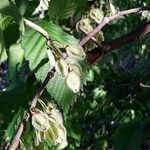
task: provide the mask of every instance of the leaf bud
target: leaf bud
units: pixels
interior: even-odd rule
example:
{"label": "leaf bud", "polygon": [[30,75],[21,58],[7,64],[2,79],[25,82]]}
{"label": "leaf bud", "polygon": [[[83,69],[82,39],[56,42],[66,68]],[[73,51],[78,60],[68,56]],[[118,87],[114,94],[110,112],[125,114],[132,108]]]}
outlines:
{"label": "leaf bud", "polygon": [[80,89],[81,81],[80,76],[73,71],[69,72],[67,77],[66,78],[66,83],[69,88],[75,93],[77,93]]}
{"label": "leaf bud", "polygon": [[90,20],[88,18],[84,18],[86,19],[83,19],[78,22],[76,28],[77,26],[77,30],[78,28],[84,31],[88,32],[88,33],[93,31],[93,28],[91,24],[90,25]]}
{"label": "leaf bud", "polygon": [[68,75],[68,66],[66,62],[64,62],[66,61],[62,59],[58,59],[56,62],[55,67],[56,71],[60,74],[65,77],[66,76]]}
{"label": "leaf bud", "polygon": [[82,76],[83,75],[81,66],[74,64],[69,64],[69,71],[72,71],[76,73],[77,75]]}
{"label": "leaf bud", "polygon": [[89,16],[90,14],[90,18],[92,18],[95,22],[100,23],[102,20],[104,16],[104,15],[103,11],[97,8],[92,8],[90,11]]}
{"label": "leaf bud", "polygon": [[74,58],[78,60],[83,60],[85,57],[85,53],[83,49],[80,45],[69,45],[68,47],[67,45],[66,51],[69,56],[69,57]]}

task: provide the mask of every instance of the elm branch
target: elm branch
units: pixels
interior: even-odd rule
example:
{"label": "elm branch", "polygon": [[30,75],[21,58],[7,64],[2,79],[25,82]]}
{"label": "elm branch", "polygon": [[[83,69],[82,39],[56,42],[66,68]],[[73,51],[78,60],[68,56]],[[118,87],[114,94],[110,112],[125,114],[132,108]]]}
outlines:
{"label": "elm branch", "polygon": [[135,8],[123,11],[119,11],[115,14],[111,16],[107,17],[104,17],[103,19],[96,28],[93,28],[95,29],[91,32],[81,40],[79,44],[82,46],[86,43],[94,36],[95,36],[95,34],[99,32],[102,28],[110,22],[122,16],[128,15],[128,14],[141,12],[145,10],[150,10],[150,7],[138,7],[140,8]]}

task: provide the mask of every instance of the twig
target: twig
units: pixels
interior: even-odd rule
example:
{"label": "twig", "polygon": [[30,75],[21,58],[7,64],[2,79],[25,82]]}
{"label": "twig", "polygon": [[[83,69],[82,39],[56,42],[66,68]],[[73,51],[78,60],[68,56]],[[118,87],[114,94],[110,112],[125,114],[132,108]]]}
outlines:
{"label": "twig", "polygon": [[126,44],[130,44],[130,43],[135,41],[147,34],[150,33],[150,22],[149,22],[145,24],[133,31],[131,31],[131,32],[124,35],[116,39],[115,39],[108,43],[102,43],[101,47],[97,48],[96,48],[92,50],[87,53],[87,56],[89,63],[93,64],[92,63],[96,62],[96,61],[101,55],[101,50],[103,50],[105,54],[106,53],[107,53],[119,48],[126,45]]}
{"label": "twig", "polygon": [[55,46],[55,45],[51,39],[49,37],[47,44],[50,49],[52,48],[54,51],[60,58],[65,59],[63,56],[63,54],[59,48]]}
{"label": "twig", "polygon": [[20,122],[16,131],[16,132],[13,137],[10,143],[6,143],[8,144],[4,147],[4,150],[9,150],[11,147],[13,150],[17,149],[18,145],[19,145],[19,141],[23,131],[26,123],[28,120],[30,116],[30,113],[28,112],[26,112],[22,120],[21,122],[20,120]]}
{"label": "twig", "polygon": [[[101,45],[95,37],[91,37],[91,39],[96,45],[101,46]],[[80,30],[86,35],[90,34],[86,31],[80,28],[78,29]]]}
{"label": "twig", "polygon": [[[9,145],[7,144],[4,149],[6,149],[6,150],[10,148],[13,148],[13,150],[17,149],[18,145],[19,145],[19,141],[22,134],[23,133],[26,122],[28,122],[28,121],[30,117],[30,111],[27,111],[24,116],[22,120],[19,124],[17,129],[16,132],[12,138],[10,143]],[[43,29],[43,28],[29,20],[25,19],[24,20],[25,24],[38,32],[43,36],[46,38],[48,45],[48,47],[50,43],[52,47],[52,48],[56,50],[57,50],[58,54],[59,52],[57,46],[56,48],[52,41],[50,37],[49,36],[48,32]],[[38,99],[42,94],[49,80],[53,77],[55,72],[55,68],[52,68],[52,70],[48,72],[48,73],[45,79],[40,87],[37,91],[34,97],[31,102],[30,107],[31,108],[36,106]]]}
{"label": "twig", "polygon": [[54,66],[48,73],[40,88],[38,89],[32,101],[30,107],[31,105],[31,108],[36,106],[38,98],[39,98],[40,95],[41,97],[41,93],[42,94],[45,87],[50,79],[54,76],[55,70]]}
{"label": "twig", "polygon": [[[20,122],[16,131],[16,132],[12,138],[11,143],[10,141],[10,146],[7,145],[7,147],[5,147],[6,150],[11,147],[13,147],[13,150],[14,150],[18,147],[20,138],[24,130],[26,122],[28,122],[28,121],[31,116],[30,117],[30,113],[31,112],[27,111],[24,116],[24,117],[21,122]],[[30,108],[35,107],[37,103],[38,99],[42,94],[44,90],[44,89],[49,81],[54,75],[55,71],[55,68],[51,68],[53,69],[49,71],[44,81],[40,87],[37,91],[30,105]]]}
{"label": "twig", "polygon": [[[17,149],[18,145],[19,145],[19,141],[24,129],[26,122],[28,122],[28,121],[30,117],[30,111],[28,110],[25,114],[22,120],[19,124],[17,129],[16,132],[12,138],[10,143],[9,145],[7,144],[4,149],[6,149],[6,150],[10,148],[13,148],[13,150]],[[26,25],[40,33],[40,34],[46,38],[48,46],[51,46],[48,44],[51,44],[52,48],[58,51],[56,52],[59,53],[60,53],[60,50],[59,52],[57,46],[56,48],[52,41],[50,37],[49,36],[48,32],[43,29],[43,28],[38,25],[37,25],[31,21],[26,19],[24,19],[24,21]],[[49,71],[44,81],[40,87],[37,91],[32,101],[31,100],[30,108],[35,107],[37,103],[38,99],[42,94],[49,80],[53,77],[55,72],[55,68],[53,67],[51,71]]]}
{"label": "twig", "polygon": [[150,22],[149,22],[145,24],[135,30],[128,33],[114,40],[107,44],[107,48],[105,50],[106,54],[107,53],[113,50],[120,48],[120,47],[133,42],[137,40],[147,34],[150,33]]}
{"label": "twig", "polygon": [[140,86],[146,88],[150,88],[150,85],[145,85],[147,84],[140,83]]}
{"label": "twig", "polygon": [[86,43],[98,32],[107,24],[111,21],[112,21],[119,17],[133,13],[141,12],[142,11],[146,10],[150,10],[150,7],[138,7],[140,8],[135,8],[123,11],[119,11],[115,14],[109,17],[104,17],[103,19],[96,28],[81,40],[79,44],[82,46]]}

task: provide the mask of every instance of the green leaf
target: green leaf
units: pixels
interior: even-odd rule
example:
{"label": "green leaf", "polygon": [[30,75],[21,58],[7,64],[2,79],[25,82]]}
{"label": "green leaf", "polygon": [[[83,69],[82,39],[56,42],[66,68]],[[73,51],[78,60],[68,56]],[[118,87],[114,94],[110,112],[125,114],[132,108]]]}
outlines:
{"label": "green leaf", "polygon": [[81,1],[75,0],[51,0],[49,3],[49,7],[48,12],[50,13],[48,13],[51,20],[55,21],[59,20],[66,19],[73,16],[76,12],[76,14],[81,13],[80,10],[85,9],[86,5],[88,1],[86,0],[79,0]]}
{"label": "green leaf", "polygon": [[3,35],[3,32],[0,28],[0,64],[5,61],[7,60],[7,55],[5,47],[4,39]]}
{"label": "green leaf", "polygon": [[[27,29],[24,36],[23,37],[22,42],[22,46],[25,51],[25,58],[29,61],[29,65],[31,70],[37,69],[37,71],[35,75],[38,80],[43,82],[48,72],[51,68],[50,64],[42,61],[43,59],[47,58],[46,49],[47,51],[46,41],[44,37],[43,37],[38,33],[32,29]],[[70,104],[74,101],[76,97],[74,93],[67,87],[64,80],[60,75],[56,74],[51,81],[49,81],[47,88],[48,91],[51,95],[58,103],[64,110],[67,110]],[[49,35],[52,39],[53,40],[59,42],[64,47],[67,45],[73,44],[77,44],[79,42],[72,36],[71,36],[63,31],[61,28],[50,22],[42,21],[38,22],[38,24],[46,30],[49,34]],[[38,67],[41,66],[40,68]]]}
{"label": "green leaf", "polygon": [[41,61],[42,59],[46,58],[46,41],[40,34],[33,30],[27,30],[25,33],[25,34],[22,41],[22,46],[25,51],[25,56],[26,60],[29,60],[29,65],[31,70],[34,70],[38,65]]}
{"label": "green leaf", "polygon": [[38,24],[45,29],[49,34],[49,35],[52,39],[53,40],[58,42],[65,47],[66,45],[77,44],[78,42],[78,40],[73,37],[75,36],[70,35],[67,33],[63,31],[63,29],[51,22],[42,21]]}
{"label": "green leaf", "polygon": [[17,73],[17,72],[22,65],[24,57],[24,51],[21,46],[22,45],[18,43],[13,45],[9,48],[9,50],[8,57],[9,55],[8,59],[9,75],[9,79],[12,80],[14,79],[14,81]]}
{"label": "green leaf", "polygon": [[[57,102],[61,108],[63,108],[64,111],[67,111],[68,107],[74,102],[76,98],[76,94],[75,94],[69,89],[65,83],[64,79],[57,73],[56,73],[54,77],[50,80],[47,86],[47,89],[48,91],[51,95]],[[35,75],[38,80],[43,82],[43,81],[45,78],[48,72],[51,68],[50,64],[48,63],[45,64],[37,71]]]}
{"label": "green leaf", "polygon": [[70,105],[73,104],[74,100],[75,101],[77,95],[70,90],[67,86],[63,78],[63,77],[56,73],[54,77],[50,80],[47,86],[47,89],[48,91],[51,95],[63,109],[65,111],[67,111]]}
{"label": "green leaf", "polygon": [[8,26],[10,23],[12,19],[12,17],[7,15],[3,14],[0,13],[0,28],[1,30],[5,30]]}
{"label": "green leaf", "polygon": [[39,81],[43,82],[47,75],[49,70],[53,69],[52,68],[49,62],[46,63],[40,67],[36,73],[35,74],[35,75],[38,80]]}
{"label": "green leaf", "polygon": [[127,123],[122,126],[121,127],[118,131],[116,135],[115,147],[113,148],[116,150],[140,150],[140,141],[143,125],[140,121],[133,121],[128,123]]}
{"label": "green leaf", "polygon": [[54,19],[59,20],[60,20],[68,18],[72,16],[73,16],[73,15],[75,12],[76,8],[75,1],[73,0],[51,0],[49,6],[49,16],[51,19],[52,20],[56,20]]}
{"label": "green leaf", "polygon": [[16,6],[12,1],[6,0],[1,0],[0,3],[0,13],[7,14],[5,15],[13,16],[15,20],[19,22],[21,18],[21,15],[18,10]]}
{"label": "green leaf", "polygon": [[[47,57],[46,54],[47,47],[46,46],[46,41],[44,37],[43,37],[38,33],[35,30],[31,29],[28,28],[25,33],[22,40],[22,46],[25,51],[25,57],[28,61],[29,59],[29,65],[32,71],[33,70],[38,66],[38,65],[41,61],[43,59]],[[71,44],[76,44],[78,41],[72,36],[71,36],[63,31],[61,28],[50,22],[42,21],[41,21],[36,24],[38,24],[46,30],[49,34],[49,35],[52,39],[53,40],[58,42],[62,44],[61,45],[65,46]]]}

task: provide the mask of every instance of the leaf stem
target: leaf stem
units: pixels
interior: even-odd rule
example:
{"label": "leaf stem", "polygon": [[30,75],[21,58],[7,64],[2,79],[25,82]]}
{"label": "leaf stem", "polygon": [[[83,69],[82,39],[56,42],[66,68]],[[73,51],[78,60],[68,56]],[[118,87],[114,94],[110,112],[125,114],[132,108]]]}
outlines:
{"label": "leaf stem", "polygon": [[54,75],[55,71],[55,67],[53,67],[48,73],[40,88],[38,89],[32,101],[30,106],[31,108],[36,106],[38,99],[42,94],[44,90],[44,89],[46,86],[48,82]]}
{"label": "leaf stem", "polygon": [[[25,114],[23,118],[19,124],[15,133],[11,140],[10,144],[9,145],[7,144],[4,149],[7,150],[10,148],[13,148],[13,150],[17,149],[17,148],[19,145],[19,141],[22,134],[24,130],[25,126],[25,125],[28,121],[31,116],[30,113],[29,109]],[[30,103],[30,108],[35,107],[38,101],[38,99],[42,94],[46,86],[50,79],[54,76],[55,72],[55,68],[52,68],[48,73],[45,79],[40,87],[37,91],[35,95],[32,100],[31,105]]]}
{"label": "leaf stem", "polygon": [[45,37],[47,39],[49,39],[49,35],[48,32],[38,25],[29,20],[25,19],[24,18],[24,23],[31,28],[35,30]]}

